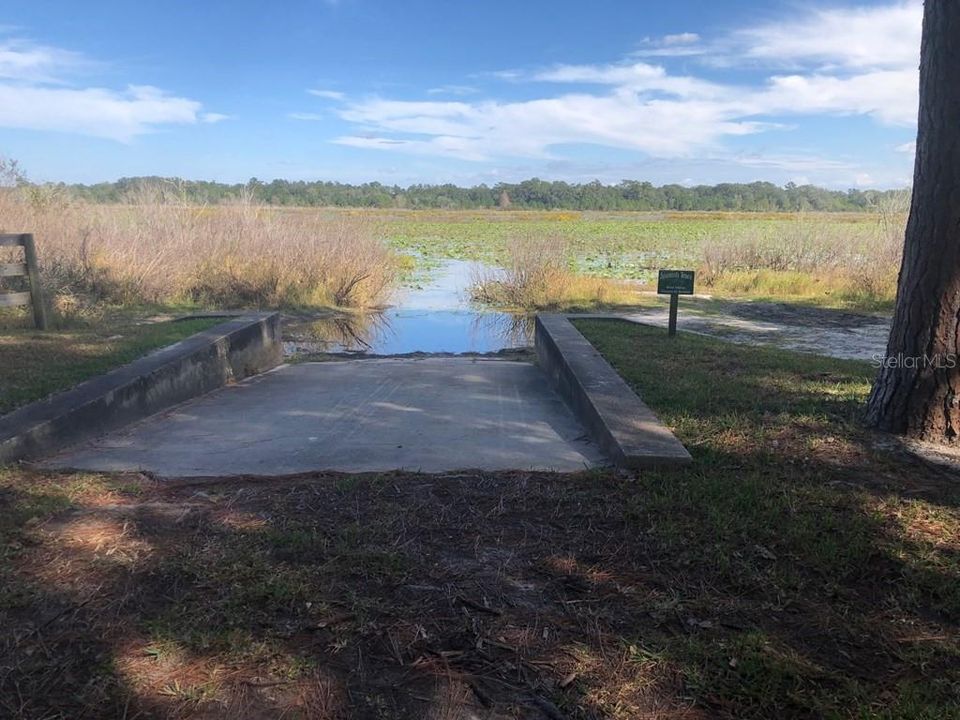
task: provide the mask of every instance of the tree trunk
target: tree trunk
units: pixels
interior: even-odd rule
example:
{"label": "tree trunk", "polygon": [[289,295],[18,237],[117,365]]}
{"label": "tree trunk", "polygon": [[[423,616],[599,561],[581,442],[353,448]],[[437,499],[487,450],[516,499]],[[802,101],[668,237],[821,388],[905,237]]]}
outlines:
{"label": "tree trunk", "polygon": [[886,356],[876,378],[867,407],[867,424],[877,428],[937,442],[960,442],[960,370],[957,351],[960,340],[960,2],[956,0],[925,0],[920,67],[920,102],[913,193],[899,278],[896,305]]}

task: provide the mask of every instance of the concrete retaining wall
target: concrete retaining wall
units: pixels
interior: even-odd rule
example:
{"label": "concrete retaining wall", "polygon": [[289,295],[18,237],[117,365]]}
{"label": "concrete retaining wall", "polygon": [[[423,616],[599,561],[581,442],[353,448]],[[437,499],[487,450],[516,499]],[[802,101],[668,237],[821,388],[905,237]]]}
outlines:
{"label": "concrete retaining wall", "polygon": [[26,406],[0,418],[0,465],[16,461],[39,458],[82,440],[117,428],[227,384],[275,367],[283,360],[280,333],[280,317],[278,313],[252,313],[227,321],[146,356],[130,364],[80,384],[74,388]]}
{"label": "concrete retaining wall", "polygon": [[618,466],[633,468],[655,467],[688,464],[691,460],[689,453],[601,355],[565,317],[560,315],[538,315],[536,319],[535,342],[538,362],[558,391],[584,425],[592,438]]}

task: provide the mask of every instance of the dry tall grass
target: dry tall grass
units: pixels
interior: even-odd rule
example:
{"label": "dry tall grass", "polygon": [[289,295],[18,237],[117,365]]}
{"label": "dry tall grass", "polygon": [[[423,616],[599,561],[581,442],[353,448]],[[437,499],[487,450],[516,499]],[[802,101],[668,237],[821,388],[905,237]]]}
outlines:
{"label": "dry tall grass", "polygon": [[473,300],[498,307],[531,310],[585,308],[635,303],[635,297],[626,284],[607,279],[575,274],[570,268],[570,249],[566,240],[555,237],[530,236],[515,239],[507,247],[507,262],[503,268],[484,268],[474,279],[470,292]]}
{"label": "dry tall grass", "polygon": [[698,280],[702,285],[718,291],[756,295],[785,296],[812,296],[825,294],[847,299],[860,305],[883,305],[892,302],[895,295],[909,202],[909,192],[886,199],[875,209],[878,216],[876,230],[872,235],[851,237],[844,226],[809,221],[802,215],[780,236],[772,240],[767,236],[743,234],[741,229],[736,236],[715,236],[705,239],[701,246],[701,261]]}
{"label": "dry tall grass", "polygon": [[65,304],[73,296],[120,304],[195,302],[210,307],[288,307],[321,306],[367,307],[383,305],[392,289],[397,269],[394,255],[376,235],[373,226],[361,218],[339,217],[332,219],[318,213],[281,213],[246,200],[216,207],[188,205],[174,194],[155,187],[142,189],[125,205],[109,206],[78,203],[61,194],[30,187],[0,189],[0,232],[34,232],[48,294]]}

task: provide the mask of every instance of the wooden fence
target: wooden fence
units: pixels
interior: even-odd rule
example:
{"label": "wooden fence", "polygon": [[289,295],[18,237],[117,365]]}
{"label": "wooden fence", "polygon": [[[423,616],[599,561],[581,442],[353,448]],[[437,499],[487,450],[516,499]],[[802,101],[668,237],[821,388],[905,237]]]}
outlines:
{"label": "wooden fence", "polygon": [[0,292],[0,308],[32,305],[35,325],[38,329],[45,330],[47,326],[46,312],[41,293],[40,280],[36,250],[33,234],[0,234],[0,247],[23,247],[23,262],[5,263],[0,263],[0,278],[24,276],[28,279],[29,291],[19,292]]}

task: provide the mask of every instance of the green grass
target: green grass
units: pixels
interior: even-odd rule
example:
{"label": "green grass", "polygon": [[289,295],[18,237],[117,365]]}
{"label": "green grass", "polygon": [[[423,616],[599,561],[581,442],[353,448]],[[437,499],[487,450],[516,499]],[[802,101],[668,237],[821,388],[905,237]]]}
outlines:
{"label": "green grass", "polygon": [[215,318],[138,323],[130,314],[122,316],[107,316],[73,328],[41,332],[31,329],[0,329],[0,367],[4,368],[0,388],[0,414],[9,412],[17,407],[69,388],[80,382],[132,361],[153,350],[178,341],[223,321]]}
{"label": "green grass", "polygon": [[[694,465],[683,472],[642,474],[626,511],[679,565],[694,568],[699,587],[685,600],[693,615],[754,614],[755,630],[732,638],[689,638],[665,642],[660,650],[685,665],[688,679],[700,697],[739,709],[738,716],[882,717],[929,718],[960,717],[960,647],[955,636],[960,615],[960,493],[955,482],[935,494],[917,465],[877,451],[858,421],[874,372],[868,364],[733,344],[685,334],[669,340],[662,330],[613,321],[581,320],[574,323],[690,449]],[[893,672],[889,657],[873,666],[873,676],[841,673],[827,656],[871,644],[897,646],[903,666]],[[945,624],[950,642],[906,645],[894,638],[934,617]],[[778,619],[782,617],[819,630],[806,641],[794,637]],[[876,680],[901,677],[904,682],[878,696]]]}
{"label": "green grass", "polygon": [[690,449],[694,463],[686,468],[629,475],[601,469],[569,476],[535,472],[347,475],[324,473],[288,478],[157,483],[138,473],[110,476],[37,472],[20,466],[0,470],[0,715],[39,717],[181,717],[216,716],[401,718],[534,715],[547,706],[571,720],[632,720],[638,717],[703,717],[763,719],[926,720],[960,718],[960,489],[956,474],[890,451],[858,423],[873,371],[867,364],[738,345],[614,321],[582,320],[577,325]]}

